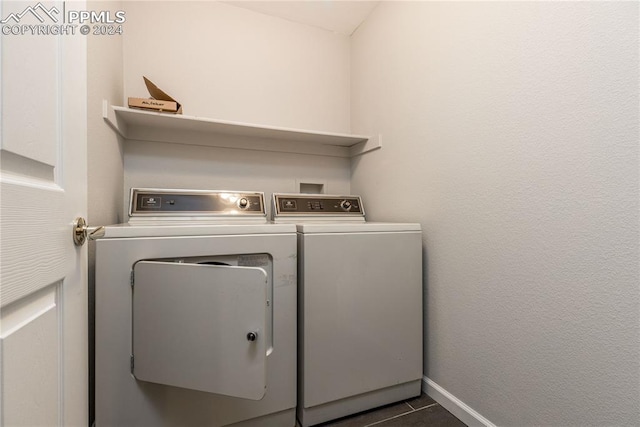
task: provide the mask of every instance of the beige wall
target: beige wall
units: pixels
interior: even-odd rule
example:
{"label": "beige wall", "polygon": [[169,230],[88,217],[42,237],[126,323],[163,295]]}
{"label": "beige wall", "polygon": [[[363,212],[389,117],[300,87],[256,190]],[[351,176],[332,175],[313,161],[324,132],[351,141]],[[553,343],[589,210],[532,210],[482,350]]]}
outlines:
{"label": "beige wall", "polygon": [[[146,76],[183,104],[184,114],[246,123],[332,132],[349,132],[349,48],[349,37],[218,2],[126,2],[127,26],[124,38],[124,96],[147,96],[142,77]],[[127,141],[125,145],[125,199],[129,188],[146,186],[176,188],[255,190],[267,193],[299,191],[299,181],[325,184],[324,191],[344,193],[350,191],[350,163],[348,159],[319,156]]]}
{"label": "beige wall", "polygon": [[143,74],[182,103],[185,114],[219,119],[277,126],[340,132],[349,132],[349,37],[255,12],[231,5],[212,1],[156,1],[150,2],[126,2],[127,24],[124,49],[124,79],[126,96],[146,96],[147,92],[142,79]]}
{"label": "beige wall", "polygon": [[[88,208],[87,221],[94,226],[112,224],[122,222],[123,186],[123,157],[122,142],[117,135],[102,119],[102,106],[103,100],[113,103],[120,103],[123,96],[122,62],[122,36],[87,36],[87,133]],[[93,341],[94,321],[93,317],[95,300],[95,274],[95,246],[92,242],[89,246],[89,281],[90,379],[90,420],[93,420],[93,387],[94,345]],[[88,1],[87,10],[107,10],[116,11],[122,9],[122,1]]]}
{"label": "beige wall", "polygon": [[350,180],[349,159],[320,156],[303,155],[288,153],[277,153],[221,148],[216,148],[152,142],[130,141],[125,150],[125,188],[138,187],[249,190],[265,192],[267,200],[267,211],[271,209],[270,196],[273,192],[299,192],[299,182],[324,184],[324,193],[329,194],[347,194],[350,190]]}
{"label": "beige wall", "polygon": [[[88,37],[88,139],[88,183],[89,187],[88,204],[88,221],[93,224],[111,224],[124,220],[120,216],[122,201],[123,165],[122,142],[114,131],[104,122],[102,114],[103,99],[112,104],[119,104],[123,97],[123,64],[122,53],[123,49],[122,36],[102,36]],[[103,1],[90,1],[86,7],[96,10],[121,10],[123,2]]]}
{"label": "beige wall", "polygon": [[444,391],[456,412],[464,403],[480,417],[499,425],[640,425],[639,272],[638,65],[638,2],[382,2],[352,38],[352,131],[381,132],[384,148],[353,160],[352,191],[364,196],[370,220],[418,221],[423,225],[425,252],[426,344],[425,375]]}

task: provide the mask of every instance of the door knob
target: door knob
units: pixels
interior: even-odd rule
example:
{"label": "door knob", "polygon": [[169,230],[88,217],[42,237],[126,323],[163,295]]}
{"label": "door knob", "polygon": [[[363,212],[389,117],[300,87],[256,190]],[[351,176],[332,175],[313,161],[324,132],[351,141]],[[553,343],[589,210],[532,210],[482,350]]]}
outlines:
{"label": "door knob", "polygon": [[81,246],[85,243],[87,239],[91,240],[95,240],[99,238],[104,237],[105,233],[105,226],[93,227],[89,227],[87,224],[85,218],[79,217],[74,220],[73,227],[73,241],[76,246]]}

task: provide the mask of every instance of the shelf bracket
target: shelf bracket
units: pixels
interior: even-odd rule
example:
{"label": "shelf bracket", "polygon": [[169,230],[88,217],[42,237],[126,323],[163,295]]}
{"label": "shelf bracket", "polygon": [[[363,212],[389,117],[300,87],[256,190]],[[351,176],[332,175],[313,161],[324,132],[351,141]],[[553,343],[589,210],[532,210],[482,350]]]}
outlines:
{"label": "shelf bracket", "polygon": [[372,136],[367,140],[354,145],[350,147],[350,157],[358,156],[368,152],[376,150],[381,148],[382,135],[378,134],[377,136]]}
{"label": "shelf bracket", "polygon": [[110,105],[110,104],[107,100],[103,100],[102,111],[103,118],[106,123],[117,133],[123,138],[127,138],[128,132],[128,125],[120,121],[117,116],[114,110]]}

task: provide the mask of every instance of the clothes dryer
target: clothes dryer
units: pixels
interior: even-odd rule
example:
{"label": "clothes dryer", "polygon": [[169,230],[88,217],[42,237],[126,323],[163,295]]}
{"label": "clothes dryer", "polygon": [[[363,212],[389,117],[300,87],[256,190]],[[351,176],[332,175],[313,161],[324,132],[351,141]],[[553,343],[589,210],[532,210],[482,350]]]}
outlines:
{"label": "clothes dryer", "polygon": [[423,341],[422,329],[423,315],[421,228],[419,224],[366,222],[362,200],[357,196],[338,196],[295,194],[273,194],[274,219],[276,223],[296,223],[298,239],[298,420],[303,427],[309,426],[415,396],[421,393]]}
{"label": "clothes dryer", "polygon": [[250,192],[144,189],[132,189],[129,223],[106,227],[104,237],[96,243],[96,426],[294,426],[296,398],[296,236],[294,225],[267,224],[263,193]]}

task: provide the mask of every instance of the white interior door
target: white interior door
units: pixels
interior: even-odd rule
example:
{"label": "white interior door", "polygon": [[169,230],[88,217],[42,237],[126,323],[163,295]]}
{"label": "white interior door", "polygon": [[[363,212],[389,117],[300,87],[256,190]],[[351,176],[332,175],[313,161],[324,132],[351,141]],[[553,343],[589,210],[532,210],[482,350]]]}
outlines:
{"label": "white interior door", "polygon": [[[52,35],[2,34],[0,47],[1,58],[0,227],[1,246],[0,251],[0,289],[1,425],[6,426],[87,425],[87,305],[86,248],[75,248],[71,236],[73,218],[86,215],[86,35]],[[43,1],[0,2],[0,15],[4,21],[15,13],[6,25],[42,24],[49,25],[63,13],[63,2]],[[73,2],[74,9],[85,8],[84,2]]]}

